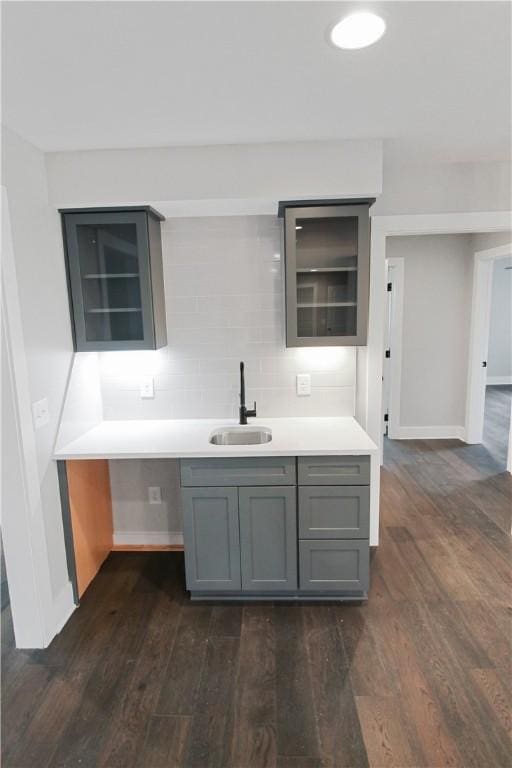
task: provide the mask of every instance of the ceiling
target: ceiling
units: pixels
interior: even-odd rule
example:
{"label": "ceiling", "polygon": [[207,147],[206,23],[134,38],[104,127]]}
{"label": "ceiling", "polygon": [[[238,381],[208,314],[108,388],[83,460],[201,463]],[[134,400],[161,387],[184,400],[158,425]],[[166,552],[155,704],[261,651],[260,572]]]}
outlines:
{"label": "ceiling", "polygon": [[[441,161],[507,160],[510,144],[511,79],[510,56],[511,5],[507,2],[383,2],[379,3],[307,2],[190,2],[3,2],[3,122],[45,151],[174,145],[358,138],[386,138],[400,153]],[[327,42],[328,28],[353,7],[375,9],[387,20],[387,33],[376,45],[360,51],[340,51]]]}

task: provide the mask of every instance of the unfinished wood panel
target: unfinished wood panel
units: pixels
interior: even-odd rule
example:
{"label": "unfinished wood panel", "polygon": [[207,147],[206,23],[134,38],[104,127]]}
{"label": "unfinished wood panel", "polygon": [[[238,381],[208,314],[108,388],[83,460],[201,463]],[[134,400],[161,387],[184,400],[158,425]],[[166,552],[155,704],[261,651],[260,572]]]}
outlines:
{"label": "unfinished wood panel", "polygon": [[112,551],[123,552],[135,552],[133,551],[145,552],[179,551],[184,551],[184,544],[179,544],[161,545],[157,544],[153,545],[149,544],[120,544],[112,546]]}
{"label": "unfinished wood panel", "polygon": [[70,509],[77,578],[78,593],[81,597],[96,574],[113,547],[113,521],[108,460],[73,460],[66,462]]}

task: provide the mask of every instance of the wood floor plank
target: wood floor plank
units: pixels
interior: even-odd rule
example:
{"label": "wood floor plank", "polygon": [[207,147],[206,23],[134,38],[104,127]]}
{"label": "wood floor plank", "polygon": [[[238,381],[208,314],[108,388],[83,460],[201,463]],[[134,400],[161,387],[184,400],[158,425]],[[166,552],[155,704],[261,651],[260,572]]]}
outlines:
{"label": "wood floor plank", "polygon": [[213,606],[211,624],[209,634],[213,636],[226,637],[240,637],[241,633],[243,606],[235,603],[230,604],[218,605]]}
{"label": "wood floor plank", "polygon": [[25,735],[30,726],[35,712],[39,707],[51,682],[53,674],[51,670],[37,664],[25,664],[19,672],[16,678],[16,682],[8,697],[8,702],[3,701],[1,712],[2,728],[2,763],[8,763],[12,755],[20,746],[20,742],[25,742]]}
{"label": "wood floor plank", "polygon": [[240,642],[239,638],[223,637],[209,637],[206,658],[202,675],[199,694],[190,730],[186,762],[187,768],[225,768],[229,763],[234,727],[234,697]]}
{"label": "wood floor plank", "polygon": [[303,610],[310,676],[312,683],[313,698],[321,755],[325,761],[331,761],[336,768],[365,768],[368,764],[366,751],[361,731],[351,682],[349,669],[345,663],[344,654],[333,611],[330,606],[305,606]]}
{"label": "wood floor plank", "polygon": [[83,768],[96,768],[103,741],[118,700],[124,695],[134,663],[140,651],[145,633],[145,628],[155,602],[155,596],[141,595],[136,598],[131,595],[130,604],[117,614],[117,622],[104,648],[104,655],[92,672],[82,698],[82,704],[66,729],[50,762],[51,768],[67,768],[78,764]]}
{"label": "wood floor plank", "polygon": [[190,732],[191,718],[182,716],[160,716],[151,716],[147,729],[147,735],[144,746],[137,756],[136,768],[186,768],[185,757],[187,744]]}
{"label": "wood floor plank", "polygon": [[244,608],[244,619],[241,637],[239,666],[236,684],[233,743],[229,765],[238,766],[251,766],[251,768],[276,768],[276,725],[277,721],[276,702],[276,669],[275,634],[271,608],[264,613],[264,617],[255,605],[255,619],[250,605]]}
{"label": "wood floor plank", "polygon": [[[426,677],[442,712],[444,725],[453,735],[458,751],[462,757],[465,768],[479,768],[483,765],[493,764],[505,767],[510,757],[510,745],[506,736],[484,707],[471,684],[471,677],[451,644],[452,636],[444,637],[441,626],[432,624],[431,615],[426,607],[415,604],[408,604],[401,607],[401,625],[414,644],[418,657],[422,659]],[[470,723],[474,723],[475,728],[471,730]]]}
{"label": "wood floor plank", "polygon": [[125,693],[118,701],[110,720],[108,730],[103,740],[101,752],[97,760],[98,768],[129,768],[134,765],[145,739],[147,723],[154,711],[161,688],[162,676],[167,666],[179,620],[181,606],[167,592],[161,592],[149,618],[143,642],[134,665]]}
{"label": "wood floor plank", "polygon": [[356,696],[356,703],[368,757],[369,768],[412,768],[417,765],[410,746],[405,725],[405,714],[401,708],[399,700],[394,698],[382,698],[367,696]]}
{"label": "wood floor plank", "polygon": [[[488,702],[497,718],[506,732],[512,737],[512,698],[510,691],[507,687],[498,671],[494,669],[485,668],[483,669],[472,669],[471,674],[478,688]],[[512,743],[510,749],[510,754],[512,754]]]}
{"label": "wood floor plank", "polygon": [[404,709],[408,712],[409,718],[407,725],[409,742],[415,753],[417,766],[455,766],[465,768],[464,763],[456,744],[455,736],[446,723],[440,706],[427,679],[428,669],[423,668],[412,641],[398,620],[394,618],[393,623],[394,640],[393,645],[395,652],[400,659],[399,671],[401,692]]}
{"label": "wood floor plank", "polygon": [[296,605],[289,606],[283,604],[275,607],[276,662],[277,749],[279,755],[298,757],[322,757],[317,735],[311,679],[308,673],[309,665],[305,643],[301,607]]}
{"label": "wood floor plank", "polygon": [[189,604],[183,606],[171,657],[163,676],[159,699],[154,714],[167,715],[194,715],[196,709],[199,687],[208,644],[208,635],[212,610],[212,606]]}
{"label": "wood floor plank", "polygon": [[[9,756],[6,751],[5,757],[10,766],[22,768],[38,765],[42,768],[48,764],[68,723],[79,708],[88,678],[88,673],[82,670],[73,671],[56,672],[46,688],[39,707],[35,711],[22,738],[17,740],[16,745]],[[22,723],[18,723],[19,729]]]}

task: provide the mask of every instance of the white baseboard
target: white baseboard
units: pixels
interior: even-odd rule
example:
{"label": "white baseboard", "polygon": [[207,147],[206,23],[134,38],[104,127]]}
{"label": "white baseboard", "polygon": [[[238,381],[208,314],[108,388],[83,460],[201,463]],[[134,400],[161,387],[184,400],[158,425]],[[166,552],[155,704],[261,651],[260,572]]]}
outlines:
{"label": "white baseboard", "polygon": [[449,425],[445,426],[401,426],[394,429],[390,435],[390,439],[454,439],[465,440],[465,428],[462,426],[454,426]]}
{"label": "white baseboard", "polygon": [[114,546],[133,545],[131,546],[152,545],[183,545],[183,532],[141,531],[115,531],[113,536]]}
{"label": "white baseboard", "polygon": [[498,385],[512,385],[512,376],[487,376],[486,384],[489,386]]}
{"label": "white baseboard", "polygon": [[68,582],[53,602],[53,620],[54,634],[57,635],[64,626],[76,608],[71,582]]}

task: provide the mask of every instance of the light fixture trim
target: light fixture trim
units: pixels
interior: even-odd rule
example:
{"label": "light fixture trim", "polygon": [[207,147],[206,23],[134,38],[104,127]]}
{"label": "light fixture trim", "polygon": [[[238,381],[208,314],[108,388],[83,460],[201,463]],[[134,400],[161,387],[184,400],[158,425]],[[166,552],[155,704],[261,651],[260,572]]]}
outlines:
{"label": "light fixture trim", "polygon": [[347,50],[356,50],[367,47],[377,42],[383,36],[386,29],[386,24],[383,18],[374,13],[366,11],[361,11],[350,14],[344,17],[331,28],[330,35],[330,41],[335,47]]}

